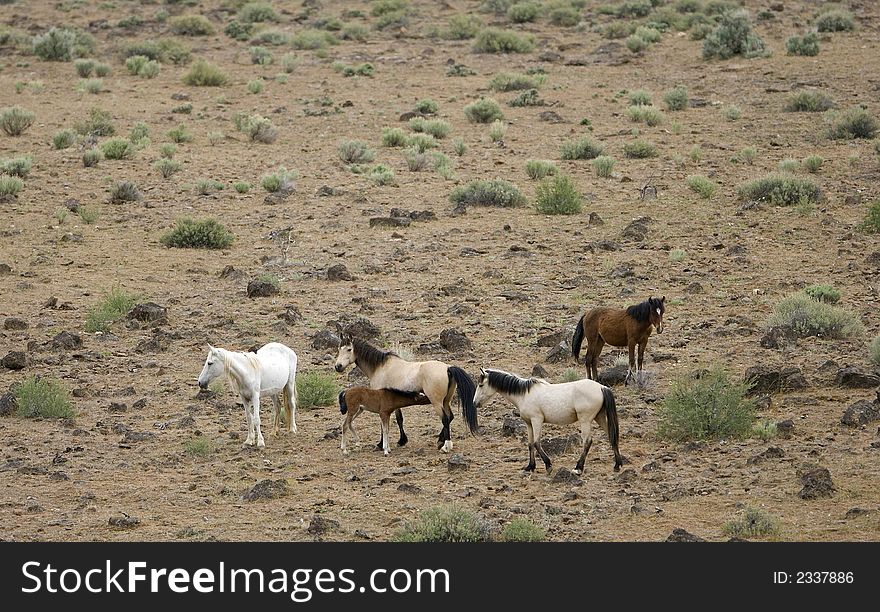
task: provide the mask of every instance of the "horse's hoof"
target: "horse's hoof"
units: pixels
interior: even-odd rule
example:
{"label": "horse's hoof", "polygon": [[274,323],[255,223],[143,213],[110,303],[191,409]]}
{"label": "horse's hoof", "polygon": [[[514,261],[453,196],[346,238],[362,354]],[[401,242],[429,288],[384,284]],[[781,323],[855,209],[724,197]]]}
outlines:
{"label": "horse's hoof", "polygon": [[382,451],[384,452],[384,456],[387,456],[391,453],[387,450]]}
{"label": "horse's hoof", "polygon": [[255,445],[255,441],[250,439],[249,439],[244,442],[244,446],[253,446]]}
{"label": "horse's hoof", "polygon": [[547,474],[551,473],[552,469],[552,465],[548,464],[549,465],[545,465],[545,469]]}
{"label": "horse's hoof", "polygon": [[530,464],[523,468],[523,470],[524,472],[529,473],[533,472],[535,470],[535,466]]}
{"label": "horse's hoof", "polygon": [[408,441],[408,439],[406,436],[402,436],[399,440],[397,445],[401,447],[406,445]]}
{"label": "horse's hoof", "polygon": [[576,475],[580,475],[582,472],[582,470],[577,468],[572,469],[572,473]]}

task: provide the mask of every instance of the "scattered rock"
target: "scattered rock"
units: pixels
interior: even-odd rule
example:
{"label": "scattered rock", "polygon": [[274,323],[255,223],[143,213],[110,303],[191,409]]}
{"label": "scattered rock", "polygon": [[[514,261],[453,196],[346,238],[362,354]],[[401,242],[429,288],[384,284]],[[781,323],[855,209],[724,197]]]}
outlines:
{"label": "scattered rock", "polygon": [[744,378],[746,382],[752,382],[749,394],[754,395],[762,393],[798,390],[806,388],[808,384],[800,369],[793,366],[768,366],[763,364],[750,367],[746,370]]}
{"label": "scattered rock", "polygon": [[816,467],[801,475],[800,479],[803,487],[799,493],[799,497],[806,500],[810,500],[828,497],[832,496],[835,489],[828,468]]}
{"label": "scattered rock", "polygon": [[25,330],[29,327],[28,323],[24,320],[19,318],[11,317],[7,317],[4,322],[4,329],[9,330],[16,331]]}
{"label": "scattered rock", "polygon": [[845,411],[841,419],[842,424],[852,426],[861,426],[874,421],[880,419],[880,399],[877,401],[860,400],[850,405]]}
{"label": "scattered rock", "polygon": [[316,190],[316,195],[320,197],[337,196],[344,195],[345,193],[344,189],[331,187],[332,186],[323,185]]}
{"label": "scattered rock", "polygon": [[420,487],[408,483],[404,483],[399,485],[397,489],[399,492],[411,494],[418,494],[422,491]]}
{"label": "scattered rock", "polygon": [[649,226],[653,223],[653,219],[648,216],[643,216],[632,221],[626,226],[622,232],[622,237],[628,239],[639,242],[644,241],[647,236],[649,230]]}
{"label": "scattered rock", "polygon": [[10,391],[0,396],[0,416],[7,416],[16,411],[16,397],[13,391]]}
{"label": "scattered rock", "polygon": [[27,364],[26,354],[22,351],[10,351],[0,361],[0,366],[10,370],[20,370],[25,368]]}
{"label": "scattered rock", "polygon": [[604,221],[598,213],[593,211],[589,213],[588,222],[588,226],[600,226],[604,225]]}
{"label": "scattered rock", "polygon": [[547,379],[549,375],[547,371],[543,366],[539,364],[535,364],[532,369],[531,376],[535,378]]}
{"label": "scattered rock", "polygon": [[0,263],[0,275],[4,275],[9,274],[12,272],[12,268],[7,264],[3,263]]}
{"label": "scattered rock", "polygon": [[625,384],[629,370],[628,366],[618,365],[599,371],[597,382],[609,387]]}
{"label": "scattered rock", "polygon": [[381,330],[367,318],[355,315],[346,315],[341,316],[338,320],[332,320],[327,322],[327,327],[335,329],[341,329],[342,333],[363,339],[368,341],[376,338],[380,336]]}
{"label": "scattered rock", "polygon": [[279,479],[275,480],[269,479],[264,479],[256,484],[241,497],[246,501],[253,501],[261,499],[276,499],[288,495],[288,485],[286,479]]}
{"label": "scattered rock", "polygon": [[869,510],[857,507],[853,507],[848,510],[845,515],[845,519],[851,519],[870,514]]}
{"label": "scattered rock", "polygon": [[539,53],[538,60],[542,62],[552,63],[556,63],[561,61],[565,58],[559,53],[551,51],[546,51]]}
{"label": "scattered rock", "polygon": [[701,283],[695,281],[685,286],[685,292],[692,295],[700,294],[704,293],[704,289]]}
{"label": "scattered rock", "polygon": [[151,432],[143,432],[127,431],[123,439],[123,443],[141,442],[151,440],[155,438],[155,434]]}
{"label": "scattered rock", "polygon": [[578,475],[566,468],[562,467],[562,468],[557,469],[551,480],[552,483],[578,486],[583,483]]}
{"label": "scattered rock", "polygon": [[340,345],[341,340],[340,340],[339,336],[328,330],[319,330],[312,338],[312,348],[317,350],[328,349],[337,349]]}
{"label": "scattered rock", "polygon": [[247,275],[242,271],[235,269],[232,265],[228,265],[223,268],[219,274],[219,278],[224,280],[228,280],[237,281],[242,279]]}
{"label": "scattered rock", "polygon": [[134,306],[129,312],[126,318],[143,322],[152,322],[165,319],[167,315],[167,308],[152,302],[147,302]]}
{"label": "scattered rock", "polygon": [[796,342],[797,334],[790,326],[784,325],[769,328],[761,339],[760,344],[761,347],[771,349],[780,349]]}
{"label": "scattered rock", "polygon": [[408,111],[403,113],[399,117],[399,121],[409,121],[414,118],[422,118],[426,116],[420,112],[416,111]]}
{"label": "scattered rock", "polygon": [[447,468],[449,472],[465,471],[469,469],[469,463],[462,455],[458,453],[453,453],[449,458],[447,462]]}
{"label": "scattered rock", "polygon": [[136,527],[140,524],[140,519],[125,514],[121,517],[109,517],[108,524],[112,527],[123,529],[130,529]]}
{"label": "scattered rock", "polygon": [[78,335],[67,331],[62,331],[52,339],[51,344],[53,348],[72,350],[81,349],[83,346],[82,338]]}
{"label": "scattered rock", "polygon": [[580,433],[574,432],[567,435],[557,436],[551,437],[542,442],[543,449],[550,455],[560,455],[572,448],[582,450],[582,443]]}
{"label": "scattered rock", "polygon": [[794,422],[790,419],[785,419],[787,420],[780,421],[776,423],[777,436],[786,439],[791,438],[794,434]]}
{"label": "scattered rock", "polygon": [[341,527],[338,521],[324,517],[320,515],[314,515],[310,521],[307,531],[310,535],[322,535],[330,531],[337,530]]}
{"label": "scattered rock", "polygon": [[549,111],[542,111],[538,116],[539,120],[553,124],[557,124],[565,122],[564,118],[554,111],[547,110]]}
{"label": "scattered rock", "polygon": [[571,349],[567,341],[563,341],[549,351],[545,357],[544,361],[550,363],[558,363],[568,361],[571,357]]}
{"label": "scattered rock", "polygon": [[747,465],[758,465],[766,460],[783,458],[785,454],[783,449],[779,447],[769,447],[768,449],[761,453],[752,457],[747,460]]}
{"label": "scattered rock", "polygon": [[557,345],[564,341],[573,337],[574,329],[574,325],[570,325],[570,326],[552,333],[540,336],[537,341],[537,347],[552,347]]}
{"label": "scattered rock", "polygon": [[127,412],[127,405],[124,403],[112,402],[107,410],[111,413],[122,413]]}
{"label": "scattered rock", "polygon": [[278,314],[278,318],[280,319],[289,325],[294,325],[302,322],[304,318],[299,309],[293,305],[286,305],[282,313]]}
{"label": "scattered rock", "polygon": [[355,280],[344,264],[340,263],[330,266],[327,270],[326,274],[329,281],[350,281]]}
{"label": "scattered rock", "polygon": [[629,264],[624,263],[617,266],[612,269],[610,273],[611,278],[619,279],[630,278],[635,276],[635,272],[633,266]]}
{"label": "scattered rock", "polygon": [[388,217],[397,218],[408,218],[414,221],[427,221],[436,220],[436,215],[433,211],[427,210],[416,211],[418,210],[409,211],[404,209],[392,208]]}
{"label": "scattered rock", "polygon": [[447,351],[452,352],[470,351],[473,347],[471,342],[464,333],[454,328],[442,330],[439,337],[441,346]]}
{"label": "scattered rock", "polygon": [[680,528],[675,528],[670,535],[666,538],[665,542],[706,542],[706,540],[700,537],[690,533],[684,529]]}
{"label": "scattered rock", "polygon": [[501,431],[502,436],[507,437],[518,437],[527,434],[527,427],[523,420],[514,416],[504,415]]}
{"label": "scattered rock", "polygon": [[413,220],[408,217],[372,217],[369,221],[369,227],[397,228],[408,227]]}
{"label": "scattered rock", "polygon": [[866,372],[855,367],[844,367],[839,370],[835,382],[839,387],[852,388],[874,388],[880,386],[880,376],[874,373]]}
{"label": "scattered rock", "polygon": [[264,297],[269,297],[280,293],[277,284],[265,280],[255,279],[249,282],[247,286],[247,295],[249,298]]}

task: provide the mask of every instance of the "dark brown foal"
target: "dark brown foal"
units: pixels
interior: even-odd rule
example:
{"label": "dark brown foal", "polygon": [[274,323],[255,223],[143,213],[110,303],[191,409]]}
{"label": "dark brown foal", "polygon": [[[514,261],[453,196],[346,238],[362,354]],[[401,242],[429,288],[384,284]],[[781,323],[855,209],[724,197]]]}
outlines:
{"label": "dark brown foal", "polygon": [[371,389],[367,387],[354,387],[340,392],[338,399],[341,413],[346,415],[342,428],[341,439],[341,447],[344,453],[348,454],[347,443],[347,431],[356,435],[352,425],[353,420],[364,410],[379,414],[382,426],[382,447],[386,456],[390,451],[389,437],[390,417],[392,413],[396,412],[401,435],[400,445],[406,444],[406,436],[403,430],[403,418],[400,409],[412,405],[423,405],[432,403],[427,396],[418,392],[409,392],[392,389]]}
{"label": "dark brown foal", "polygon": [[[643,369],[644,352],[653,329],[659,333],[663,332],[663,316],[665,312],[665,296],[658,299],[651,297],[644,302],[621,309],[599,307],[591,309],[578,322],[572,341],[572,355],[578,361],[583,340],[587,339],[587,350],[585,360],[587,378],[598,380],[598,360],[605,343],[617,347],[627,347],[629,352],[629,370],[626,378]],[[636,347],[638,347],[638,354],[636,362]]]}

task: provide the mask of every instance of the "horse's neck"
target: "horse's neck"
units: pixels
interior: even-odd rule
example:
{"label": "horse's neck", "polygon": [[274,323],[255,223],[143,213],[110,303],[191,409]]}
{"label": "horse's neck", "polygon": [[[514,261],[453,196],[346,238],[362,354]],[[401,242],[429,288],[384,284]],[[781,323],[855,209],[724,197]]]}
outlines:
{"label": "horse's neck", "polygon": [[364,364],[362,359],[356,357],[355,363],[362,372],[366,375],[368,379],[372,379],[373,377],[379,369],[388,367],[390,361],[396,358],[399,359],[396,356],[392,355],[387,358],[385,362],[379,366],[372,368],[370,368]]}
{"label": "horse's neck", "polygon": [[227,376],[232,384],[237,390],[241,389],[243,383],[254,376],[258,362],[243,353],[229,351],[225,351],[224,358]]}

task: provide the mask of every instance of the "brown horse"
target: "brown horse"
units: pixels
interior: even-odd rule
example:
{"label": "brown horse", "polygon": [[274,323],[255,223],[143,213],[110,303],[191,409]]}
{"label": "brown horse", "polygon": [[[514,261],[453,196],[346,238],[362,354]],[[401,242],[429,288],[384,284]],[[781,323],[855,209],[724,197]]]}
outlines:
{"label": "brown horse", "polygon": [[[601,307],[594,308],[586,313],[578,322],[572,341],[572,355],[578,361],[584,336],[587,340],[587,350],[585,360],[588,378],[598,380],[598,360],[604,344],[619,347],[628,347],[629,355],[629,368],[627,379],[635,372],[642,370],[645,347],[654,327],[659,335],[663,330],[663,316],[665,312],[665,296],[658,299],[651,297],[642,303],[630,306],[625,309],[616,309]],[[638,362],[636,366],[635,348],[638,344]]]}
{"label": "brown horse", "polygon": [[382,436],[381,444],[385,455],[389,455],[390,449],[389,439],[390,416],[396,412],[402,439],[406,439],[403,432],[401,408],[412,405],[421,405],[430,404],[431,400],[423,393],[402,391],[394,389],[371,389],[367,387],[360,386],[341,391],[338,397],[341,413],[346,415],[342,428],[341,439],[341,447],[344,454],[348,454],[346,433],[350,432],[356,436],[353,426],[354,419],[364,410],[379,414],[381,422]]}

